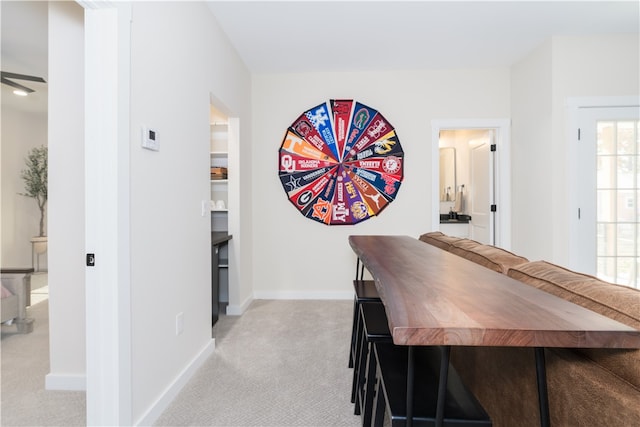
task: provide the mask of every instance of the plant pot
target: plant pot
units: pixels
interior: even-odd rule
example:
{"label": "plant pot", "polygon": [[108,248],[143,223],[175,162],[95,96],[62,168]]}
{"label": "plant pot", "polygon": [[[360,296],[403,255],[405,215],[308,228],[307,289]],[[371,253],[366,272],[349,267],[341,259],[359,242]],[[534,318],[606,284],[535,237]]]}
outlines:
{"label": "plant pot", "polygon": [[33,249],[33,252],[38,255],[45,253],[47,250],[47,244],[48,240],[47,236],[41,236],[43,237],[37,236],[39,237],[33,237],[31,240],[32,245]]}

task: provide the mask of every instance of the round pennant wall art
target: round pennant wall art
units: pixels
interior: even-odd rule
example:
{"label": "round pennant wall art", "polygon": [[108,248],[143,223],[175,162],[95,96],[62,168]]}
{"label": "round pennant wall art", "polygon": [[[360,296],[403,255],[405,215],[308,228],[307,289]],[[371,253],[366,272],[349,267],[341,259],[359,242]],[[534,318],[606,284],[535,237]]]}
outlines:
{"label": "round pennant wall art", "polygon": [[394,127],[377,111],[354,100],[336,99],[319,105],[304,112],[289,126],[279,151],[279,177],[289,200],[305,217],[329,225],[347,225],[359,223],[378,214],[395,199],[403,178],[403,152]]}

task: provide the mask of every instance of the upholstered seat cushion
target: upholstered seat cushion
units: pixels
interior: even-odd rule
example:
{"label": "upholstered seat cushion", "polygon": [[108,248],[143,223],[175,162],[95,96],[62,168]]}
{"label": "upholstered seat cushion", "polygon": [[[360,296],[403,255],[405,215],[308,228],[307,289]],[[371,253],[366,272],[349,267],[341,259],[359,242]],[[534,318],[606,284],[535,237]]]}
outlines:
{"label": "upholstered seat cushion", "polygon": [[449,251],[452,243],[453,243],[463,239],[460,238],[446,235],[438,231],[430,232],[421,235],[418,239],[424,242],[438,247],[444,250]]}
{"label": "upholstered seat cushion", "polygon": [[[640,329],[640,290],[635,289],[602,281],[592,276],[575,272],[545,261],[538,261],[512,267],[508,273],[510,277],[555,295],[634,328]],[[640,350],[594,349],[580,349],[580,353],[627,381],[637,388],[640,388]]]}
{"label": "upholstered seat cushion", "polygon": [[511,252],[495,246],[482,244],[476,241],[468,239],[460,239],[451,243],[450,252],[460,256],[488,268],[501,273],[507,273],[509,268],[520,264],[528,262],[528,259],[514,254]]}

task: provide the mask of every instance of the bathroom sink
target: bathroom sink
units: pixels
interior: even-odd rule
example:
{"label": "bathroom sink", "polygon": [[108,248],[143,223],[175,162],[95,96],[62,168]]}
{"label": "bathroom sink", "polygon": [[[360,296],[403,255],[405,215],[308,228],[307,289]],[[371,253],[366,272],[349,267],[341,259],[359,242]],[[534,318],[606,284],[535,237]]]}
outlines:
{"label": "bathroom sink", "polygon": [[472,218],[468,215],[464,214],[460,214],[455,218],[449,218],[449,214],[440,214],[440,223],[469,223],[471,219]]}

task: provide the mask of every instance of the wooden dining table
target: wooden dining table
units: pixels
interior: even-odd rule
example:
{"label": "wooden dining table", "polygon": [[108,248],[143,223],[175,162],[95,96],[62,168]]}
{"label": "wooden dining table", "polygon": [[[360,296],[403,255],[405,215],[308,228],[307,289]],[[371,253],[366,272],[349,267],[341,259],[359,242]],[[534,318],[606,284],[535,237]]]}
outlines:
{"label": "wooden dining table", "polygon": [[351,235],[348,242],[358,258],[358,264],[366,268],[374,280],[384,306],[394,344],[409,346],[407,389],[407,425],[411,426],[413,378],[413,363],[411,349],[415,346],[439,346],[442,350],[441,378],[436,420],[441,422],[444,405],[444,394],[450,346],[492,346],[531,347],[535,350],[541,425],[545,427],[550,425],[544,353],[544,347],[583,348],[640,348],[640,331],[563,299],[518,281],[412,237],[391,235]]}

